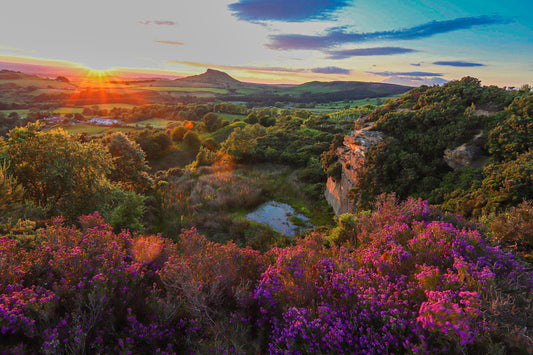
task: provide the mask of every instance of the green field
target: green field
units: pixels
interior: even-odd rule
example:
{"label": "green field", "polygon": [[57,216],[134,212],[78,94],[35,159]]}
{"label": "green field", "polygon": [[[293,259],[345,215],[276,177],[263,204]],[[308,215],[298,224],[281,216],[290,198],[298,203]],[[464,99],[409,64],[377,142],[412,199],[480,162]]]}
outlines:
{"label": "green field", "polygon": [[327,114],[345,109],[347,105],[350,108],[354,108],[354,106],[362,106],[368,104],[376,105],[377,106],[384,103],[386,99],[392,98],[396,98],[401,96],[402,94],[379,98],[371,98],[355,100],[333,102],[325,104],[318,104],[313,108],[305,108],[313,113],[320,114]]}
{"label": "green field", "polygon": [[61,128],[71,134],[78,134],[85,133],[90,136],[96,136],[105,134],[109,132],[128,132],[135,131],[135,128],[125,127],[114,127],[98,126],[86,124],[77,124],[73,125],[49,126],[44,129],[49,130],[56,128]]}
{"label": "green field", "polygon": [[189,93],[194,92],[209,92],[219,94],[224,94],[228,93],[228,90],[219,88],[203,88],[197,87],[199,88],[193,87],[174,87],[155,86],[151,87],[135,87],[135,89],[144,90],[150,90],[168,92],[174,91],[181,92],[185,92]]}
{"label": "green field", "polygon": [[235,118],[237,118],[241,120],[245,120],[243,119],[246,118],[246,115],[235,114],[225,113],[217,113],[218,116],[222,117],[223,120],[231,123],[233,122]]}
{"label": "green field", "polygon": [[133,127],[137,127],[144,128],[148,126],[150,126],[154,128],[161,129],[166,128],[169,123],[176,122],[176,121],[158,118],[152,118],[151,119],[135,122],[133,123],[129,123],[128,126]]}

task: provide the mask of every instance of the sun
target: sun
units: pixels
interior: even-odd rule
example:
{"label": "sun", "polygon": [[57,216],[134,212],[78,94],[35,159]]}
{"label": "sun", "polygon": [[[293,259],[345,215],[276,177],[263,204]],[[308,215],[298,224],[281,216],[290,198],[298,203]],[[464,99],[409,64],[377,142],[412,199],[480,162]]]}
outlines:
{"label": "sun", "polygon": [[114,70],[106,70],[88,69],[86,74],[85,76],[87,81],[94,81],[103,83],[104,82],[109,82],[116,74],[112,71]]}

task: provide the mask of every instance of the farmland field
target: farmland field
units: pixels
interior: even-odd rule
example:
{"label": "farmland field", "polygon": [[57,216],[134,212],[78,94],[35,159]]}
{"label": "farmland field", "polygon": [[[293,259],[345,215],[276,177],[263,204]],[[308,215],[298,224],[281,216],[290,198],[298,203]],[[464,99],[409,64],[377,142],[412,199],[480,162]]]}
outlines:
{"label": "farmland field", "polygon": [[126,127],[114,127],[100,126],[85,124],[77,124],[73,125],[49,126],[44,130],[50,130],[56,128],[61,128],[71,134],[80,134],[85,133],[90,136],[96,136],[105,134],[109,132],[131,132],[136,130],[134,128]]}

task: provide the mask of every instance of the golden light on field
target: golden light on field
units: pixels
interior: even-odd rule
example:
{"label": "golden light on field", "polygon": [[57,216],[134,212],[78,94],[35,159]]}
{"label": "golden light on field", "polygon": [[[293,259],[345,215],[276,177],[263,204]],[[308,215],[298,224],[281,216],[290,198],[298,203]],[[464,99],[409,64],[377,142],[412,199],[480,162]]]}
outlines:
{"label": "golden light on field", "polygon": [[101,70],[86,68],[83,72],[76,91],[71,96],[68,101],[68,105],[88,105],[97,104],[106,109],[107,105],[122,102],[125,98],[132,104],[142,105],[147,102],[142,93],[131,88],[128,82],[118,76],[118,75],[113,69]]}

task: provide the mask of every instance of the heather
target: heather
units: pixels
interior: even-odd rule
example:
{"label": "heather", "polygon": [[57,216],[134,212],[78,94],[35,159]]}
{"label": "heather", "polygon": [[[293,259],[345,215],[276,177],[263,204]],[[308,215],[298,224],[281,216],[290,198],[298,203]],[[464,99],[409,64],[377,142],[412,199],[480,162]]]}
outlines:
{"label": "heather", "polygon": [[0,255],[2,270],[0,277],[0,349],[5,353],[199,353],[214,352],[303,354],[308,353],[528,353],[533,351],[531,336],[533,270],[513,255],[489,244],[480,226],[471,224],[457,216],[442,213],[421,200],[410,199],[400,203],[391,195],[380,198],[372,212],[353,215],[354,223],[342,225],[351,237],[333,239],[316,231],[296,240],[292,245],[261,252],[231,243],[221,244],[210,241],[194,229],[184,230],[175,242],[158,235],[142,235],[125,230],[116,234],[97,212],[80,218],[76,228],[58,217],[40,229],[33,223],[20,223],[2,236]]}

